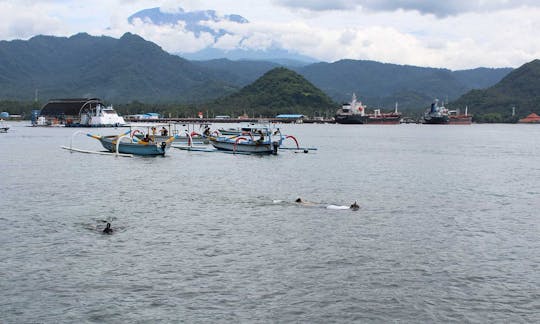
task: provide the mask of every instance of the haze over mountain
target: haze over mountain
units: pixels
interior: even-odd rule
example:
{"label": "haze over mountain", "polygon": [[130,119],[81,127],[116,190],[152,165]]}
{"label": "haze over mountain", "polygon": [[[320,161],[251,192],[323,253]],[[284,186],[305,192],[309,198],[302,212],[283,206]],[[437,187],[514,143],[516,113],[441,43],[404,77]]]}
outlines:
{"label": "haze over mountain", "polygon": [[[240,24],[249,24],[250,22],[245,18],[236,14],[219,15],[215,10],[206,10],[186,11],[180,8],[173,12],[167,12],[158,7],[139,11],[129,17],[127,21],[131,24],[143,23],[149,25],[155,25],[159,26],[166,25],[176,26],[181,25],[185,31],[192,32],[197,39],[210,34],[214,41],[212,45],[195,52],[181,51],[176,54],[191,60],[208,60],[226,58],[233,60],[247,59],[250,60],[262,60],[280,62],[287,60],[298,65],[316,62],[316,60],[307,56],[294,53],[282,48],[275,44],[263,49],[255,49],[242,46],[233,48],[227,45],[220,44],[226,35],[232,38],[238,37],[234,31],[225,29],[222,23],[225,22]],[[238,40],[239,45],[246,40],[245,36]],[[221,23],[219,28],[214,26],[219,25],[211,23]],[[227,39],[223,41],[227,44]]]}
{"label": "haze over mountain", "polygon": [[144,9],[128,17],[128,22],[134,24],[137,19],[157,25],[168,25],[166,24],[176,25],[181,23],[184,25],[185,29],[198,35],[202,33],[209,33],[218,39],[227,34],[233,34],[230,32],[221,28],[217,30],[212,28],[205,24],[207,22],[227,21],[242,24],[249,23],[249,21],[243,17],[235,14],[220,16],[213,10],[185,11],[181,8],[178,8],[176,12],[167,12],[161,11],[159,7],[156,8]]}
{"label": "haze over mountain", "polygon": [[[225,59],[206,61],[190,61],[163,51],[160,47],[128,32],[119,39],[79,34],[69,37],[36,36],[27,41],[0,41],[0,99],[33,100],[36,88],[42,102],[51,98],[95,96],[112,103],[124,103],[135,101],[150,103],[202,103],[230,94],[253,82],[270,70],[282,65],[276,63],[250,60],[233,61]],[[349,100],[353,92],[371,108],[392,109],[397,100],[401,108],[422,110],[435,98],[452,99],[474,88],[484,88],[493,85],[512,69],[479,69],[459,71],[387,64],[371,61],[342,60],[332,63],[318,63],[300,67],[290,67],[337,102]]]}
{"label": "haze over mountain", "polygon": [[485,118],[495,118],[503,119],[508,119],[512,112],[512,107],[516,108],[517,117],[523,117],[533,112],[539,113],[540,105],[540,60],[536,59],[512,71],[498,83],[486,89],[480,90],[473,90],[465,94],[455,101],[451,103],[451,107],[463,107],[468,106],[471,113],[481,115],[489,115]]}

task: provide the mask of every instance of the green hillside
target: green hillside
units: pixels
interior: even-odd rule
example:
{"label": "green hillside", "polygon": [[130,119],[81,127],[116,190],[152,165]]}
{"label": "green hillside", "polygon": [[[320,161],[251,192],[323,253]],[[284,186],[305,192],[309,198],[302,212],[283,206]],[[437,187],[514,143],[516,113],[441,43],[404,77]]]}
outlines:
{"label": "green hillside", "polygon": [[126,33],[119,39],[107,37],[94,37],[87,34],[78,34],[68,38],[47,36],[37,36],[27,41],[0,41],[0,98],[7,100],[32,100],[37,89],[42,102],[56,97],[99,97],[112,103],[127,102],[136,100],[153,103],[174,102],[196,102],[218,97],[237,89],[217,78],[215,73],[177,56],[168,54],[155,44],[147,41],[136,35]]}
{"label": "green hillside", "polygon": [[[271,62],[248,60],[233,61],[227,60],[189,61],[175,55],[170,55],[157,45],[133,34],[127,33],[118,39],[103,36],[97,37],[82,33],[69,37],[37,36],[28,40],[0,41],[0,104],[12,112],[29,112],[31,108],[39,107],[51,98],[79,97],[98,97],[117,106],[122,113],[146,111],[168,112],[172,115],[190,115],[209,106],[221,110],[212,101],[235,92],[259,78],[280,64]],[[342,60],[332,63],[320,63],[291,68],[301,75],[313,85],[337,102],[349,101],[353,92],[367,105],[385,110],[393,110],[395,102],[399,102],[399,110],[409,114],[416,114],[424,110],[434,98],[453,100],[472,89],[486,88],[500,81],[512,69],[478,69],[458,71],[391,64],[359,60]],[[276,108],[273,101],[262,98],[256,101],[252,94],[250,99],[242,98],[242,108],[251,115],[285,109],[323,114],[323,109],[315,110],[318,104],[314,103],[311,108],[299,102],[299,98],[278,98]],[[32,104],[36,91],[40,103]],[[247,107],[246,102],[256,103],[257,107]],[[230,103],[227,109],[236,108]]]}
{"label": "green hillside", "polygon": [[[484,90],[474,90],[467,93],[455,101],[451,103],[450,107],[461,107],[468,106],[471,113],[474,114],[477,121],[493,122],[514,121],[533,112],[540,113],[540,60],[534,60],[513,71],[495,85]],[[516,117],[512,118],[512,107],[516,108]]]}
{"label": "green hillside", "polygon": [[239,91],[233,94],[215,101],[209,106],[217,112],[239,115],[245,113],[251,114],[255,111],[257,115],[268,116],[289,113],[312,115],[323,115],[333,114],[337,108],[337,104],[333,102],[330,98],[319,89],[314,86],[302,76],[295,72],[285,68],[279,67],[269,71],[253,83],[243,88]]}

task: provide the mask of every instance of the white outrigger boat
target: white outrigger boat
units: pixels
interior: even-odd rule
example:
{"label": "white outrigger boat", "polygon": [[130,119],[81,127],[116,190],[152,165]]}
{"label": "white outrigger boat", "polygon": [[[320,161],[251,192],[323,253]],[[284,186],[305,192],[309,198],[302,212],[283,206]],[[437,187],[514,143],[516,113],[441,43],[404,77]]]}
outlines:
{"label": "white outrigger boat", "polygon": [[[174,137],[172,144],[179,144],[179,143],[191,145],[192,144],[209,144],[208,136],[204,134],[204,130],[196,130],[194,124],[165,123],[161,124],[138,123],[140,124],[130,124],[131,138],[142,139],[147,133],[153,141],[158,142],[169,140],[170,137]],[[209,136],[209,125],[204,125],[208,130],[208,134]],[[199,128],[203,128],[201,124]]]}
{"label": "white outrigger boat", "polygon": [[270,127],[263,125],[259,123],[251,123],[240,127],[232,128],[223,128],[223,127],[216,130],[222,135],[225,136],[237,135],[236,136],[252,134],[259,133],[257,132],[262,131],[266,134],[271,131]]}
{"label": "white outrigger boat", "polygon": [[234,153],[255,154],[277,154],[278,150],[282,144],[284,140],[291,138],[295,141],[297,149],[300,149],[298,142],[294,136],[290,135],[283,135],[279,129],[274,132],[268,127],[258,127],[256,134],[243,132],[242,135],[226,136],[222,135],[215,137],[210,137],[210,143],[218,150],[229,151]]}
{"label": "white outrigger boat", "polygon": [[61,146],[61,148],[74,152],[101,154],[108,154],[118,156],[132,157],[133,155],[144,156],[164,156],[167,150],[171,147],[172,137],[167,140],[159,142],[154,142],[148,137],[142,140],[129,137],[130,131],[117,135],[107,135],[105,136],[88,133],[84,135],[98,140],[107,151],[108,152],[84,150],[84,149],[73,148],[73,139],[76,134],[84,134],[84,132],[78,131],[71,136],[71,142],[69,147],[65,146]]}

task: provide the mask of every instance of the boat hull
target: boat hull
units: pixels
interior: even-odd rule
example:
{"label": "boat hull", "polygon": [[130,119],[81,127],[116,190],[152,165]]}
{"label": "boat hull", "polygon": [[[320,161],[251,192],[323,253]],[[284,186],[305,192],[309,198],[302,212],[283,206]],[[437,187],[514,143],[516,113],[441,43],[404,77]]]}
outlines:
{"label": "boat hull", "polygon": [[341,124],[366,124],[368,121],[369,116],[363,116],[360,114],[353,114],[345,115],[337,114],[336,113],[335,118],[336,123]]}
{"label": "boat hull", "polygon": [[389,116],[387,117],[369,117],[367,121],[367,124],[374,124],[387,125],[391,125],[400,124],[401,116]]}
{"label": "boat hull", "polygon": [[[192,140],[192,144],[209,144],[209,142],[208,138],[199,136],[195,136],[191,138]],[[183,136],[175,135],[174,138],[173,143],[188,143],[189,141],[189,137],[185,136]],[[151,138],[157,143],[166,141],[171,137],[167,136],[155,135],[155,136],[150,135],[150,139]],[[145,136],[142,134],[136,134],[134,135],[137,139],[141,140]]]}
{"label": "boat hull", "polygon": [[241,141],[235,142],[234,140],[227,138],[213,138],[215,139],[210,139],[210,143],[218,150],[230,151],[242,153],[257,154],[276,154],[279,144],[276,142],[269,142],[257,143],[257,141]]}
{"label": "boat hull", "polygon": [[423,122],[425,124],[449,124],[449,117],[446,115],[442,115],[444,116],[435,116],[437,117],[429,116],[425,116]]}
{"label": "boat hull", "polygon": [[[164,142],[153,143],[145,144],[131,143],[120,141],[118,149],[118,153],[130,154],[144,156],[152,156],[165,155],[166,151],[170,148],[170,143]],[[107,150],[111,152],[116,152],[116,138],[102,137],[104,138],[99,139],[103,147]]]}
{"label": "boat hull", "polygon": [[468,125],[472,124],[472,116],[468,116],[462,115],[464,116],[450,116],[449,120],[449,124],[456,125]]}

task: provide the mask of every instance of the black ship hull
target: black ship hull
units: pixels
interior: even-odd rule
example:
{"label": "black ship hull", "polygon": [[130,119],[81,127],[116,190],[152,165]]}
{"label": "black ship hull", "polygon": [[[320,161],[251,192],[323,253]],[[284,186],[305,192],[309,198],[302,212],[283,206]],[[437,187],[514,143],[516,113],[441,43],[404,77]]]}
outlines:
{"label": "black ship hull", "polygon": [[428,117],[424,117],[424,124],[449,124],[449,117],[446,115],[442,116],[438,116],[434,117],[432,116]]}
{"label": "black ship hull", "polygon": [[367,116],[363,116],[359,114],[355,115],[344,115],[336,114],[335,119],[336,123],[341,124],[366,124],[368,119],[368,117]]}

